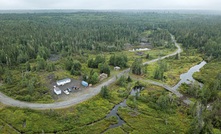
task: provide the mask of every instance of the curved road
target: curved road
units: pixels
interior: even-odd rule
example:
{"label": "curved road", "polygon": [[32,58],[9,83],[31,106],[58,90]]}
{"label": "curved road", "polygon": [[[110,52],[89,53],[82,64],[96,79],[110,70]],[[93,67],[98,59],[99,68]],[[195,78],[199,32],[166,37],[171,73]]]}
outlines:
{"label": "curved road", "polygon": [[[69,107],[87,100],[98,94],[100,91],[102,86],[107,86],[116,81],[116,77],[115,76],[113,77],[107,81],[102,83],[99,85],[98,86],[89,88],[87,93],[78,95],[78,96],[65,101],[52,103],[47,104],[33,103],[25,102],[17,100],[14,99],[7,96],[0,92],[0,102],[6,105],[24,108],[39,109],[56,109]],[[182,50],[174,38],[175,37],[171,35],[171,37],[177,49],[174,53],[168,55],[143,63],[144,65],[152,63],[166,58],[172,56],[176,55],[178,53],[182,52]],[[179,97],[183,96],[178,92],[175,92],[169,89],[171,89],[171,88],[166,86],[163,84],[153,81],[146,81],[156,85],[161,86],[177,95]],[[124,74],[129,72],[130,70],[130,68],[127,69],[121,72],[117,75],[118,78]]]}
{"label": "curved road", "polygon": [[[172,87],[166,84],[151,80],[146,80],[142,79],[141,81],[155,85],[162,87],[167,90],[171,92],[177,96],[177,97],[182,98],[183,96],[180,92],[175,89],[173,88],[175,87]],[[191,101],[187,98],[182,100],[184,101],[183,102],[188,105],[192,103],[192,101]]]}

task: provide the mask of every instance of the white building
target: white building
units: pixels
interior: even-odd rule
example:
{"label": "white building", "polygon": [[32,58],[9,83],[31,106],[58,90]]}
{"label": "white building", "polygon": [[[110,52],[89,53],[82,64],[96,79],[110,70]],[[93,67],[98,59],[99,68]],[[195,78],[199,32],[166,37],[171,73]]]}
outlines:
{"label": "white building", "polygon": [[152,49],[146,48],[137,48],[139,49],[135,49],[129,50],[130,52],[139,51],[147,51]]}
{"label": "white building", "polygon": [[116,67],[115,65],[114,70],[120,70],[121,68],[117,66]]}
{"label": "white building", "polygon": [[71,79],[69,78],[65,78],[67,79],[59,80],[56,82],[58,86],[64,85],[71,82]]}

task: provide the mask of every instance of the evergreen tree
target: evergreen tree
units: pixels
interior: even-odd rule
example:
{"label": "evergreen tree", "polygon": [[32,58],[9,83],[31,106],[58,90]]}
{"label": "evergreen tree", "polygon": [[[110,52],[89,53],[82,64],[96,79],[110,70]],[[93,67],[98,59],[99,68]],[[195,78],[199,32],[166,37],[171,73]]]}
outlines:
{"label": "evergreen tree", "polygon": [[93,68],[98,68],[98,65],[101,63],[105,63],[105,58],[103,56],[99,55],[97,56],[96,56],[95,60],[91,59],[88,61],[88,67]]}
{"label": "evergreen tree", "polygon": [[110,97],[109,91],[107,86],[103,86],[101,89],[100,94],[102,97],[106,99]]}
{"label": "evergreen tree", "polygon": [[98,83],[99,79],[99,76],[97,72],[94,72],[93,68],[90,72],[89,78],[88,79],[88,83],[93,84],[94,84]]}
{"label": "evergreen tree", "polygon": [[128,82],[132,82],[132,80],[130,76],[128,76],[127,81]]}
{"label": "evergreen tree", "polygon": [[142,70],[143,64],[142,63],[142,59],[136,59],[133,63],[131,69],[133,74],[140,75],[144,72]]}
{"label": "evergreen tree", "polygon": [[100,63],[98,66],[98,67],[100,71],[100,73],[104,73],[108,74],[109,77],[110,75],[110,68],[108,64],[104,63]]}
{"label": "evergreen tree", "polygon": [[118,66],[122,68],[125,67],[127,67],[127,64],[128,60],[126,55],[120,55],[122,54],[118,55],[115,55],[115,54],[111,56],[109,60],[109,64],[113,66]]}
{"label": "evergreen tree", "polygon": [[74,61],[73,61],[71,70],[71,74],[74,75],[80,75],[81,73],[81,68],[82,66],[80,62],[76,60]]}
{"label": "evergreen tree", "polygon": [[93,68],[94,68],[94,60],[93,59],[89,59],[88,62],[88,67]]}

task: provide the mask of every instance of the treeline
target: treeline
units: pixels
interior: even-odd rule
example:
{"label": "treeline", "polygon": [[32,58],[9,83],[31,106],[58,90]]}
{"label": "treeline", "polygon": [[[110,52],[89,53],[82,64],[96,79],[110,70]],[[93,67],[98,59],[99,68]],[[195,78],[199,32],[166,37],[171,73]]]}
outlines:
{"label": "treeline", "polygon": [[0,63],[8,65],[8,66],[26,62],[30,59],[36,59],[38,55],[46,60],[51,54],[60,54],[63,56],[70,56],[76,54],[82,54],[83,50],[104,51],[110,52],[123,50],[125,48],[124,43],[139,44],[142,32],[146,30],[153,30],[150,42],[155,46],[159,46],[166,42],[168,48],[172,46],[169,40],[170,36],[168,30],[160,29],[159,28],[171,23],[164,20],[173,20],[176,18],[181,18],[180,15],[153,13],[139,13],[101,12],[77,12],[75,13],[58,13],[18,14],[0,14],[1,23],[0,24]]}
{"label": "treeline", "polygon": [[171,48],[175,47],[174,44],[171,39],[171,36],[168,30],[164,29],[153,29],[152,32],[149,37],[150,38],[150,42],[154,47],[158,47],[163,46],[167,48]]}
{"label": "treeline", "polygon": [[169,39],[169,32],[175,35],[179,42],[181,42],[185,48],[192,48],[190,47],[198,48],[200,52],[205,53],[206,56],[211,56],[215,58],[220,57],[221,51],[221,31],[221,17],[217,16],[172,14],[160,13],[139,13],[95,12],[77,12],[75,13],[55,13],[47,14],[49,13],[29,14],[0,14],[1,21],[0,24],[0,63],[10,65],[21,63],[24,63],[30,59],[35,59],[38,55],[45,59],[49,57],[51,53],[60,53],[65,56],[82,53],[82,50],[109,51],[119,51],[123,49],[125,43],[137,44],[141,33],[146,30],[153,30],[150,42],[155,46],[159,46],[165,43],[168,48],[173,46]]}
{"label": "treeline", "polygon": [[101,13],[89,13],[55,14],[1,14],[0,30],[0,63],[10,65],[12,65],[20,63],[24,63],[30,59],[35,59],[38,55],[45,59],[49,57],[51,53],[62,53],[62,55],[71,55],[74,53],[80,53],[82,49],[100,51],[119,51],[124,48],[124,44],[129,42],[132,43],[136,42],[139,34],[144,28],[144,24],[139,22],[139,17],[137,18],[133,15],[124,14],[120,13]]}
{"label": "treeline", "polygon": [[179,20],[175,21],[171,21],[161,27],[167,29],[175,36],[178,41],[178,42],[182,43],[185,48],[188,49],[192,48],[196,48],[207,57],[214,58],[220,58],[221,56],[221,26],[220,28],[221,22],[221,17],[213,15],[209,16],[205,15],[189,15],[187,19],[187,16],[186,16]]}

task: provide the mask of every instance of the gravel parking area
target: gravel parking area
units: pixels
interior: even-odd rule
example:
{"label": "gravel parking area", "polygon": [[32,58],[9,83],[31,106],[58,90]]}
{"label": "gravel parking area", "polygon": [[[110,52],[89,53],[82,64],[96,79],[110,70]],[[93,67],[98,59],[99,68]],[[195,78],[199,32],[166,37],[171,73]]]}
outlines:
{"label": "gravel parking area", "polygon": [[[76,96],[76,93],[77,95],[80,91],[81,92],[87,88],[81,85],[81,81],[79,80],[71,79],[71,82],[66,84],[62,86],[57,86],[56,82],[53,82],[51,88],[51,92],[52,96],[55,101],[61,101],[69,99]],[[61,89],[62,91],[62,93],[60,95],[56,95],[53,90],[54,89],[53,86],[55,85]],[[70,95],[69,93],[68,95],[64,93],[63,90],[67,90],[65,89],[69,88],[73,90],[70,92],[69,91]],[[72,89],[72,87],[77,87],[77,89]]]}

